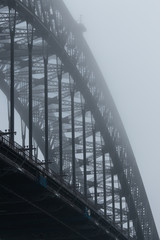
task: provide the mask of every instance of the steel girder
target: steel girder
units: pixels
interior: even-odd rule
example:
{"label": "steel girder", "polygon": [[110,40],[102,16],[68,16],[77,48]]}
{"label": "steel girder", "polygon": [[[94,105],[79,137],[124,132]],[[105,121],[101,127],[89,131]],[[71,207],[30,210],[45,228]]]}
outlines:
{"label": "steel girder", "polygon": [[[32,138],[36,141],[44,156],[46,169],[54,169],[66,182],[71,184],[73,188],[83,194],[86,201],[92,202],[100,215],[116,227],[125,236],[130,239],[159,240],[158,235],[142,181],[133,153],[121,121],[111,96],[101,73],[82,35],[83,26],[75,22],[61,0],[15,0],[11,1],[0,0],[0,41],[1,47],[0,64],[3,77],[0,86],[12,104],[14,94],[15,105],[10,107],[10,119],[14,119],[13,106],[19,112],[24,124],[23,128],[29,127],[30,142],[22,130],[23,145],[28,144],[32,155]],[[14,87],[11,95],[11,82]]]}

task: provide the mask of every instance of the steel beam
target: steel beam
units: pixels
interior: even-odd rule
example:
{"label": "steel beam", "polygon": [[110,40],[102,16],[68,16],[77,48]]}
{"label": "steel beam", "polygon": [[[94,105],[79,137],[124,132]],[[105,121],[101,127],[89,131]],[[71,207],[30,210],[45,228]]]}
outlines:
{"label": "steel beam", "polygon": [[14,107],[14,41],[15,35],[16,17],[16,10],[11,7],[13,6],[9,5],[9,19],[10,37],[11,41],[10,46],[10,80],[11,83],[10,88],[10,129],[11,133],[10,136],[10,140],[13,145],[14,142],[14,109],[15,105]]}
{"label": "steel beam", "polygon": [[111,175],[111,181],[112,187],[111,185],[112,189],[112,209],[113,223],[115,226],[115,200],[114,185],[114,175],[113,170],[112,168]]}
{"label": "steel beam", "polygon": [[[94,189],[95,203],[96,208],[97,206],[97,169],[96,154],[96,134],[95,127],[94,125],[92,126],[93,138],[93,154],[94,168]],[[95,123],[91,123],[93,124]]]}
{"label": "steel beam", "polygon": [[60,170],[59,168],[60,174],[60,176],[63,177],[63,145],[62,140],[63,142],[62,129],[63,131],[62,124],[63,124],[62,117],[62,68],[61,63],[58,62],[58,58],[57,61],[57,69],[58,85],[58,92],[59,108],[59,164]]}
{"label": "steel beam", "polygon": [[86,129],[85,114],[85,107],[83,102],[82,105],[83,103],[82,110],[82,117],[83,133],[83,159],[84,175],[84,195],[87,200],[87,168],[86,153]]}
{"label": "steel beam", "polygon": [[[48,146],[48,54],[44,53],[44,96],[45,100],[44,98],[45,115],[45,166],[47,170],[49,166],[48,165],[49,160],[48,157],[48,149],[49,151]],[[44,49],[45,53],[47,50],[48,49]],[[45,48],[47,47],[46,45]]]}
{"label": "steel beam", "polygon": [[105,218],[107,215],[107,204],[106,203],[107,201],[106,196],[107,198],[106,191],[106,171],[105,156],[105,152],[103,144],[102,146],[102,157],[103,171],[103,188],[104,202],[104,214]]}
{"label": "steel beam", "polygon": [[72,135],[71,133],[72,137],[72,180],[73,190],[77,189],[76,188],[76,174],[75,159],[75,130],[74,115],[74,90],[75,92],[74,86],[74,82],[72,78],[70,76],[70,85],[71,101],[71,127]]}
{"label": "steel beam", "polygon": [[32,89],[32,57],[33,41],[33,26],[29,23],[27,23],[27,31],[28,47],[28,55],[29,59],[28,60],[29,76],[29,107],[29,154],[31,159],[32,157],[32,147],[33,149],[32,143],[33,125],[33,107],[32,102],[33,98]]}

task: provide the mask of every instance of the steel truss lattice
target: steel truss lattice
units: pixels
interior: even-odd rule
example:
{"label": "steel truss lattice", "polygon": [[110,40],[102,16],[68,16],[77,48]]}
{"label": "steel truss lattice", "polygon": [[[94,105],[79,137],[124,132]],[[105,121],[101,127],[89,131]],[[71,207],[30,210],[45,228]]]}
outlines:
{"label": "steel truss lattice", "polygon": [[[113,225],[128,239],[149,240],[155,240],[159,239],[145,191],[133,153],[119,116],[105,82],[89,49],[82,35],[83,26],[75,22],[61,0],[0,0],[0,74],[1,80],[0,87],[7,97],[9,102],[9,115],[11,132],[14,133],[14,108],[20,114],[22,121],[22,147],[29,143],[30,155],[34,154],[31,146],[36,143],[44,156],[46,170],[51,169],[60,175],[63,180],[71,185],[74,190],[81,193],[86,202],[93,204],[100,216]],[[10,141],[15,141],[12,133]],[[28,130],[28,140],[26,136],[26,127]]]}

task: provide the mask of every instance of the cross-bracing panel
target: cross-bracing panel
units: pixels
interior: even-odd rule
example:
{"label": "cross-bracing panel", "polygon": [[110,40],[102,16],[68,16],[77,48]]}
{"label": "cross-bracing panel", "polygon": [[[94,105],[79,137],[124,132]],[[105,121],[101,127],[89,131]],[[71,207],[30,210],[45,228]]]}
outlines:
{"label": "cross-bracing panel", "polygon": [[81,193],[86,202],[94,206],[101,216],[113,225],[128,238],[133,239],[158,240],[158,235],[140,175],[127,137],[109,91],[93,57],[82,35],[84,27],[73,20],[62,1],[50,0],[20,0],[9,2],[11,1],[0,1],[0,38],[1,52],[0,56],[1,80],[0,86],[8,99],[8,110],[10,134],[10,141],[14,141],[14,131],[18,131],[15,127],[15,108],[21,116],[22,147],[28,149],[31,157],[36,147],[35,153],[37,157],[37,148],[41,151],[43,160],[46,170],[52,170],[59,174],[64,181],[72,187],[74,191]]}

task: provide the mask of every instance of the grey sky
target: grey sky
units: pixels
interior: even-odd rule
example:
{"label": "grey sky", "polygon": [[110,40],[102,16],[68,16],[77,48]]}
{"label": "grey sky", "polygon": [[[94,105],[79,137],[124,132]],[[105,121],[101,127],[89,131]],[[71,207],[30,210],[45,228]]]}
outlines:
{"label": "grey sky", "polygon": [[73,16],[76,20],[80,20],[80,15],[82,15],[82,21],[88,30],[84,35],[102,71],[117,106],[132,146],[145,186],[159,234],[160,234],[160,155],[160,93],[160,4],[160,0],[80,0],[63,0],[71,11]]}

